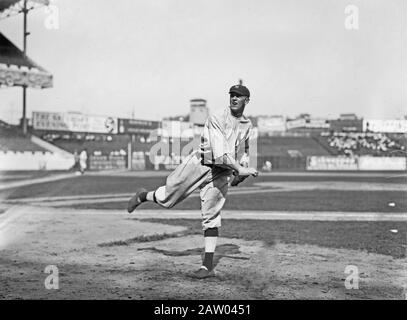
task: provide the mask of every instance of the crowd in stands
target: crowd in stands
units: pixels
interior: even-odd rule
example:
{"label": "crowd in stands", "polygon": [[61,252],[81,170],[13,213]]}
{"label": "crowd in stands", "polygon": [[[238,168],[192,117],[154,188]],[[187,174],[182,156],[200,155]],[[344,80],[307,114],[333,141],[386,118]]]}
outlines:
{"label": "crowd in stands", "polygon": [[391,155],[398,155],[405,151],[405,146],[382,133],[354,133],[336,132],[327,136],[329,146],[337,150],[340,154],[349,155],[349,156],[367,154],[380,156]]}

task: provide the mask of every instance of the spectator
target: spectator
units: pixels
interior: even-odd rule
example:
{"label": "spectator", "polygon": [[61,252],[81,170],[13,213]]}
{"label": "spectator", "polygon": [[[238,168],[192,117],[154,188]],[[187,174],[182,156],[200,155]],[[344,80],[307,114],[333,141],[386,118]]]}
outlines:
{"label": "spectator", "polygon": [[79,156],[80,162],[80,171],[83,175],[87,167],[87,161],[88,155],[87,157],[87,152],[86,148],[84,149],[83,149]]}
{"label": "spectator", "polygon": [[78,151],[75,149],[73,156],[74,154],[74,164],[72,168],[73,170],[78,171],[80,170],[80,161]]}
{"label": "spectator", "polygon": [[262,168],[263,171],[270,171],[268,172],[272,171],[272,164],[271,162],[267,160],[267,162],[266,160]]}

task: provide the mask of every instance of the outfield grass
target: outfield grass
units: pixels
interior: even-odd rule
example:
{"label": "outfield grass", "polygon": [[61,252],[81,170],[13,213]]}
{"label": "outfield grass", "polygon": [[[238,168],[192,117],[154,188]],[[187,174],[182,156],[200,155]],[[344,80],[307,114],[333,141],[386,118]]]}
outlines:
{"label": "outfield grass", "polygon": [[[340,190],[321,190],[298,190],[279,192],[240,194],[234,194],[230,192],[227,198],[224,209],[229,210],[261,210],[284,211],[332,211],[355,212],[407,212],[407,197],[405,191],[362,191]],[[80,177],[31,185],[1,192],[0,197],[4,200],[37,197],[72,196],[79,195],[118,194],[129,194],[141,186],[151,190],[165,183],[165,177],[154,177],[144,178],[105,176],[82,176]],[[311,182],[315,179],[322,181],[332,181],[341,177],[278,177],[264,176],[258,179],[250,179],[241,185],[250,186],[254,182],[293,181],[304,181]],[[125,210],[128,201],[114,201],[106,203],[90,203],[71,204],[67,207],[85,209],[89,208],[96,209],[112,209]],[[194,209],[200,209],[200,197],[190,197],[174,207],[173,210]],[[358,177],[360,182],[383,182],[383,178],[362,177]],[[155,209],[160,208],[155,204],[146,203],[139,207],[145,209]],[[354,181],[355,177],[342,177],[340,181]],[[389,182],[395,183],[394,179],[389,179]],[[389,206],[389,203],[395,203],[395,206]],[[404,177],[399,183],[404,183]],[[232,189],[239,191],[239,187]]]}
{"label": "outfield grass", "polygon": [[[372,212],[395,213],[402,213],[407,212],[407,200],[405,192],[397,191],[347,191],[325,190],[315,190],[311,191],[301,191],[279,192],[251,194],[239,194],[237,195],[229,194],[225,203],[224,210],[247,210],[257,211],[261,210],[276,211],[303,211],[352,212]],[[66,207],[81,209],[96,209],[119,210],[125,210],[127,205],[127,201],[116,202],[71,204]],[[200,209],[200,201],[199,197],[191,197],[178,204],[170,210],[196,210]],[[144,203],[139,208],[148,210],[163,209],[155,203]],[[389,202],[395,202],[395,207],[388,206]]]}
{"label": "outfield grass", "polygon": [[[130,193],[142,186],[148,189],[154,189],[158,186],[164,185],[167,177],[150,177],[104,176],[84,176],[33,185],[17,188],[7,198],[21,198],[37,196],[39,197],[46,196],[65,196],[89,194],[90,195],[96,194],[119,193]],[[399,177],[385,178],[362,176],[355,177],[348,177],[304,176],[260,176],[255,179],[251,177],[240,185],[247,187],[260,182],[315,182],[315,185],[323,181],[334,182],[338,181],[349,182],[394,183],[403,184],[407,184],[407,177]]]}
{"label": "outfield grass", "polygon": [[55,175],[56,174],[66,173],[65,169],[62,171],[0,171],[0,183],[11,182],[40,178],[42,178]]}
{"label": "outfield grass", "polygon": [[39,197],[66,196],[83,195],[93,195],[111,193],[130,193],[141,186],[145,186],[148,188],[153,188],[165,183],[165,177],[137,178],[106,176],[85,176],[87,175],[55,181],[35,184],[17,188],[8,194],[8,199]]}

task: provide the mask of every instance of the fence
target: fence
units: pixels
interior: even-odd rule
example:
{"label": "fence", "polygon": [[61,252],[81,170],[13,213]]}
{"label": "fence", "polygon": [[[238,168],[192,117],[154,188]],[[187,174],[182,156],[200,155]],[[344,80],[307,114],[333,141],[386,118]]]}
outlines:
{"label": "fence", "polygon": [[[321,156],[299,157],[271,156],[257,156],[257,169],[267,171],[300,171],[369,171],[407,171],[407,157],[386,157],[358,156],[353,157],[337,156]],[[182,161],[182,157],[160,156],[156,157],[155,163],[151,163],[148,152],[135,152],[131,160],[131,169],[140,171],[149,170],[172,170]],[[102,170],[123,169],[127,168],[127,156],[90,156],[89,163],[90,170]],[[271,166],[266,165],[269,162]]]}
{"label": "fence", "polygon": [[295,171],[306,170],[306,166],[307,160],[305,157],[299,157],[277,156],[257,156],[257,168],[260,170],[267,170],[267,161],[271,162],[271,171],[279,170],[290,171]]}
{"label": "fence", "polygon": [[347,157],[343,156],[312,156],[307,158],[306,170],[313,171],[331,170],[336,171],[403,171],[407,170],[407,157],[384,157],[362,156]]}
{"label": "fence", "polygon": [[36,151],[35,152],[27,151],[22,152],[14,151],[0,151],[0,170],[46,170],[68,170],[73,167],[74,163],[74,157],[71,155],[60,154],[56,153]]}
{"label": "fence", "polygon": [[126,167],[126,156],[99,156],[91,155],[89,158],[89,169],[92,170],[106,170],[121,169],[125,169]]}

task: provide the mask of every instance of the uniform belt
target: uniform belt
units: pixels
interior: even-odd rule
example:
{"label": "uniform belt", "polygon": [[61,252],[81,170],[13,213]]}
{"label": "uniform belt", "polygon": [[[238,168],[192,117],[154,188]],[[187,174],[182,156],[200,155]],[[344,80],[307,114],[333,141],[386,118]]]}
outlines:
{"label": "uniform belt", "polygon": [[211,168],[215,165],[212,164],[209,164],[205,163],[203,148],[201,148],[200,161],[201,159],[201,165],[206,166]]}

